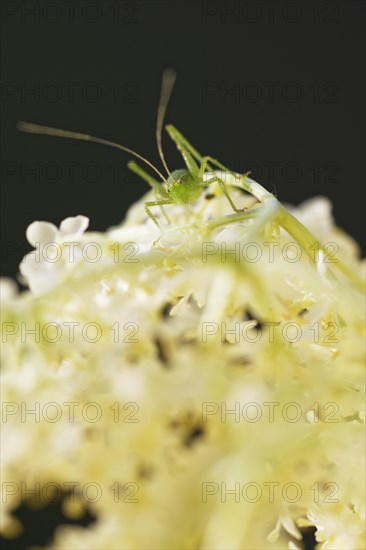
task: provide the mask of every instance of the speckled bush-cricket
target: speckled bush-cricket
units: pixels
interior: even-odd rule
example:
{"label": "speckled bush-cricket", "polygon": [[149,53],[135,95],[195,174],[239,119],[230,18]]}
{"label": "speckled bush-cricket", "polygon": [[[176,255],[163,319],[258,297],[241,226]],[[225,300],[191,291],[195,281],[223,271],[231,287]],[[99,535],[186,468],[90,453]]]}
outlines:
{"label": "speckled bush-cricket", "polygon": [[[151,207],[159,206],[168,222],[171,223],[163,206],[177,204],[188,205],[195,202],[205,191],[208,186],[216,181],[230,205],[234,213],[204,222],[205,227],[209,230],[246,219],[251,219],[252,223],[247,230],[247,239],[253,238],[269,228],[267,238],[270,239],[274,228],[278,231],[281,226],[303,248],[312,262],[317,265],[318,260],[314,259],[313,248],[315,242],[323,258],[322,263],[332,257],[328,250],[319,244],[309,230],[300,223],[288,210],[283,207],[276,197],[257,182],[248,177],[249,172],[242,175],[235,173],[210,156],[202,156],[173,125],[167,125],[166,130],[182,155],[186,168],[169,171],[162,148],[162,132],[165,115],[176,77],[175,71],[167,68],[163,73],[161,91],[157,115],[156,130],[156,140],[160,158],[167,173],[167,177],[148,160],[135,151],[123,145],[90,135],[21,121],[16,125],[20,131],[37,134],[43,134],[102,144],[127,152],[149,166],[159,177],[162,183],[155,179],[134,161],[128,162],[128,168],[138,175],[150,185],[154,192],[156,200],[145,202],[146,213],[162,232],[160,224],[151,211]],[[227,185],[220,176],[222,172],[231,176],[229,185],[249,192],[261,204],[260,208],[238,209],[231,199]],[[344,263],[339,262],[336,267],[345,274],[359,287],[364,284]],[[213,167],[220,169],[213,172]],[[325,266],[327,273],[329,268]]]}
{"label": "speckled bush-cricket", "polygon": [[[30,133],[43,134],[84,141],[89,141],[102,144],[122,150],[134,156],[154,170],[163,183],[156,180],[134,161],[128,162],[128,168],[148,183],[154,191],[156,200],[145,202],[146,213],[160,229],[158,221],[151,211],[151,207],[158,206],[162,208],[167,205],[176,204],[190,204],[197,200],[210,184],[217,182],[234,212],[238,214],[244,211],[236,207],[230,196],[227,185],[218,174],[212,172],[212,167],[218,168],[222,171],[232,174],[235,180],[232,185],[245,189],[245,178],[249,172],[240,177],[219,162],[210,156],[201,156],[196,150],[173,125],[167,125],[166,129],[170,137],[174,141],[184,160],[186,168],[170,171],[165,160],[162,145],[162,131],[166,111],[177,74],[172,69],[168,69],[163,72],[160,100],[157,113],[156,138],[159,155],[167,175],[167,178],[151,162],[135,151],[123,145],[104,139],[81,133],[20,121],[16,127],[21,131]],[[204,179],[204,175],[207,171],[211,173],[212,177]],[[246,188],[248,192],[253,192],[251,188]],[[163,209],[164,216],[169,220]]]}

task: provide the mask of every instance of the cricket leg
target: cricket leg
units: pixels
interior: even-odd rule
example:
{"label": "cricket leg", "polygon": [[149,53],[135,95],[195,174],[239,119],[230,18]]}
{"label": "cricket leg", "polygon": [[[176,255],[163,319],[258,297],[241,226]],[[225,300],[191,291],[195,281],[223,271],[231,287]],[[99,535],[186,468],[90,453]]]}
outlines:
{"label": "cricket leg", "polygon": [[[134,161],[129,161],[127,165],[128,168],[149,184],[156,193],[157,197],[168,198],[168,195],[165,190],[162,183],[161,183],[156,180]],[[172,223],[171,222],[162,205],[161,210],[164,216],[168,223]]]}
{"label": "cricket leg", "polygon": [[136,174],[150,185],[150,187],[157,191],[163,190],[163,185],[154,178],[149,174],[140,166],[134,161],[129,161],[127,165],[128,169],[135,173]]}
{"label": "cricket leg", "polygon": [[237,208],[231,198],[226,185],[222,179],[217,176],[215,176],[204,182],[203,181],[203,177],[209,162],[214,165],[212,157],[206,156],[202,160],[199,173],[199,181],[201,181],[203,186],[207,185],[214,182],[216,180],[227,199],[234,212],[238,212],[242,209]]}
{"label": "cricket leg", "polygon": [[169,125],[167,128],[169,135],[176,145],[182,156],[186,165],[188,170],[192,176],[197,175],[199,170],[198,166],[192,155],[190,148],[185,144],[189,145],[180,133],[173,127]]}
{"label": "cricket leg", "polygon": [[[204,159],[206,162],[205,168],[207,167],[209,163],[232,175],[237,181],[238,179],[238,174],[229,169],[221,163],[215,159],[209,156],[205,156]],[[243,185],[236,185],[240,188],[250,193],[251,194],[253,194],[253,190],[252,187],[245,182],[245,178],[250,174],[250,171],[247,172],[239,176],[239,179],[242,184]],[[201,164],[201,168],[202,170],[202,166]],[[225,186],[224,182],[223,183]]]}
{"label": "cricket leg", "polygon": [[165,200],[149,201],[145,203],[145,210],[148,215],[161,231],[161,227],[158,222],[156,218],[152,213],[150,209],[151,206],[158,206],[162,207],[164,205],[173,204],[175,203],[171,199],[167,199]]}
{"label": "cricket leg", "polygon": [[202,162],[203,158],[191,144],[184,137],[173,125],[170,124],[166,126],[167,132],[173,141],[175,142],[177,146],[183,148],[190,153],[190,155],[194,158],[200,163]]}

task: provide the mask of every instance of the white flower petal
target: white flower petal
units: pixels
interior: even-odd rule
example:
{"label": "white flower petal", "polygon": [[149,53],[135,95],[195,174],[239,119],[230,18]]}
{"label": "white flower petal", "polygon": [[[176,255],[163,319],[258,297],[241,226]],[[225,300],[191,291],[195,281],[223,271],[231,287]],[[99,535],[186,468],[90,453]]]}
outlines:
{"label": "white flower petal", "polygon": [[31,252],[25,256],[19,266],[20,272],[25,278],[32,293],[37,296],[44,294],[57,286],[62,278],[62,273],[59,269],[55,268],[55,264],[48,262],[38,260],[37,255],[33,252]]}
{"label": "white flower petal", "polygon": [[4,303],[13,299],[16,298],[17,294],[18,294],[17,290],[17,286],[15,282],[11,279],[6,277],[2,277],[1,279],[0,277],[0,292],[1,302]]}
{"label": "white flower petal", "polygon": [[83,215],[79,215],[74,217],[69,217],[63,220],[60,225],[60,232],[61,236],[69,235],[72,234],[78,236],[85,232],[89,224],[89,218]]}
{"label": "white flower petal", "polygon": [[39,246],[43,246],[51,242],[55,242],[58,234],[58,229],[54,224],[47,222],[40,221],[36,221],[29,225],[26,231],[26,237],[28,241],[31,245],[35,247]]}
{"label": "white flower petal", "polygon": [[[257,206],[258,226],[252,227],[243,220],[215,228],[215,218],[231,214],[229,202],[218,186],[209,187],[216,197],[203,196],[193,205],[167,205],[168,224],[157,207],[162,233],[147,216],[143,197],[120,226],[106,233],[92,233],[75,238],[85,223],[82,216],[65,220],[60,231],[50,228],[57,245],[35,248],[19,266],[30,292],[22,292],[5,306],[1,375],[4,419],[2,479],[10,481],[3,513],[6,519],[17,506],[20,493],[38,488],[43,500],[54,500],[49,485],[61,490],[77,479],[75,505],[86,503],[98,521],[84,530],[72,525],[59,529],[51,546],[58,549],[145,548],[197,548],[243,548],[301,549],[304,522],[317,527],[316,537],[320,548],[364,548],[364,473],[362,469],[364,401],[364,386],[362,296],[344,274],[333,279],[323,277],[324,255],[317,269],[303,255],[296,263],[282,248],[292,240],[287,234],[280,238],[272,259],[262,240],[276,242],[272,226],[272,200]],[[235,243],[259,243],[263,257],[256,263],[249,252],[238,258],[221,256],[214,262],[203,262],[201,244],[207,241],[232,251]],[[83,245],[91,238],[102,253],[98,266]],[[246,330],[250,315],[262,320],[263,330]],[[362,263],[353,255],[349,270],[361,271]],[[205,339],[204,321],[211,323],[206,335],[213,331],[216,337]],[[296,321],[299,340],[286,328]],[[229,189],[237,206],[240,190]],[[295,405],[300,418],[285,410]],[[339,238],[332,225],[329,241]],[[65,509],[67,517],[76,518],[75,510]],[[133,499],[128,487],[139,489]],[[309,216],[316,225],[319,216]],[[135,501],[132,507],[121,503]]]}
{"label": "white flower petal", "polygon": [[299,206],[292,211],[293,215],[314,234],[314,236],[321,240],[321,241],[327,238],[334,224],[334,220],[332,214],[332,203],[328,198],[321,196],[316,196],[305,201]]}

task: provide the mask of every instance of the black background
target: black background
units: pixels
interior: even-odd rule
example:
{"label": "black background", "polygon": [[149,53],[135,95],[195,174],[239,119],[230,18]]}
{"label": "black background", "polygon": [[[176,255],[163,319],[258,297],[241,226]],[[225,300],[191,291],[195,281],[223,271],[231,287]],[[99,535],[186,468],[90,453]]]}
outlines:
{"label": "black background", "polygon": [[[25,1],[4,0],[1,4],[2,36],[1,139],[2,211],[2,275],[15,276],[22,256],[29,249],[25,237],[26,226],[34,220],[47,220],[57,224],[67,216],[82,214],[89,216],[91,230],[102,230],[121,222],[129,205],[147,191],[147,186],[126,170],[127,155],[98,145],[19,133],[14,126],[19,119],[89,133],[116,141],[135,149],[160,167],[155,141],[155,122],[162,70],[170,66],[177,70],[178,78],[166,121],[174,123],[201,153],[212,155],[233,169],[243,172],[247,170],[282,201],[298,203],[317,194],[332,198],[336,222],[365,246],[363,207],[364,199],[364,2],[352,0],[290,2],[278,0],[220,2],[216,1],[100,1],[75,0],[70,3],[59,0]],[[43,514],[38,522],[30,515],[28,530],[14,548],[22,546],[31,530],[38,533],[33,543],[44,543],[54,529],[50,513],[42,530]],[[169,167],[182,168],[182,160],[166,136],[164,145]]]}
{"label": "black background", "polygon": [[[34,220],[47,220],[57,224],[67,216],[82,214],[89,216],[91,230],[103,230],[121,221],[129,205],[147,191],[147,185],[125,169],[128,155],[98,145],[19,133],[15,128],[16,120],[23,120],[91,133],[132,147],[160,166],[155,143],[155,122],[162,70],[170,65],[178,71],[178,78],[166,120],[174,123],[202,154],[210,154],[231,168],[242,171],[252,169],[252,175],[284,201],[296,203],[315,195],[326,195],[332,199],[337,223],[365,246],[363,210],[364,166],[364,1],[233,1],[80,1],[44,0],[40,2],[5,0],[1,3],[2,27],[2,274],[14,276],[27,246],[24,230]],[[172,168],[182,167],[181,159],[166,134],[164,142],[168,163]]]}

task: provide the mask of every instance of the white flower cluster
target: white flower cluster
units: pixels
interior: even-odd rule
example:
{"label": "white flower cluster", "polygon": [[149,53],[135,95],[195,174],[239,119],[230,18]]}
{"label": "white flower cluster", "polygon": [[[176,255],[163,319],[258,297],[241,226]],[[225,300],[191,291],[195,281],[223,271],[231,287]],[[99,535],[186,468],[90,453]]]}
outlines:
{"label": "white flower cluster", "polygon": [[193,206],[169,205],[164,209],[169,222],[159,207],[153,207],[162,232],[145,213],[144,202],[153,198],[150,192],[132,207],[122,225],[103,233],[85,232],[89,221],[83,215],[63,221],[59,230],[51,224],[36,221],[27,230],[28,241],[36,248],[21,264],[21,274],[31,290],[17,295],[6,280],[3,285],[2,437],[3,529],[6,537],[17,537],[20,527],[12,513],[23,500],[46,506],[54,493],[62,489],[64,514],[76,518],[88,510],[96,519],[86,528],[68,524],[58,527],[49,549],[268,549],[301,549],[304,530],[314,525],[318,549],[357,550],[365,547],[365,473],[363,462],[365,437],[363,267],[356,244],[333,224],[327,199],[318,197],[291,211],[294,217],[305,222],[304,235],[315,234],[314,245],[305,251],[297,224],[290,237],[284,216],[270,200],[260,203],[236,188],[231,195],[242,211],[234,215],[219,188],[211,186]]}

